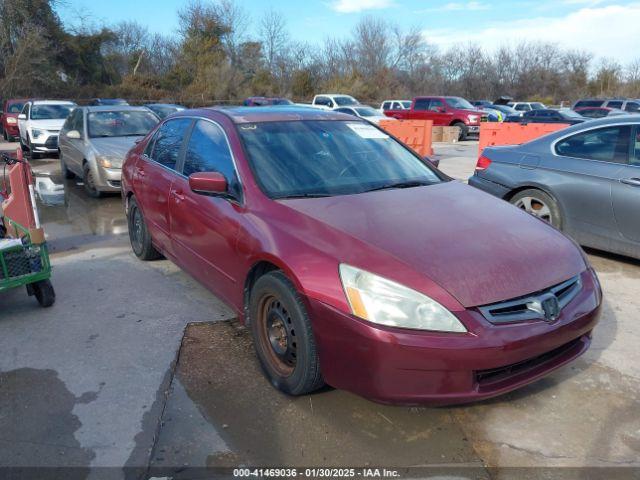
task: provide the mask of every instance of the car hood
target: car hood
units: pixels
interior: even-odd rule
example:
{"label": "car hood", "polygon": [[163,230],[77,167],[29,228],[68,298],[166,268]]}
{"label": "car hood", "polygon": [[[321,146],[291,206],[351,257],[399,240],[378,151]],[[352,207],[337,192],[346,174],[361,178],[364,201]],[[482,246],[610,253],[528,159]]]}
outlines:
{"label": "car hood", "polygon": [[128,152],[142,136],[128,136],[126,137],[115,137],[95,138],[91,138],[91,143],[97,154],[115,159],[118,159],[122,162]]}
{"label": "car hood", "polygon": [[[439,285],[466,307],[483,305],[526,295],[559,283],[583,271],[586,267],[582,254],[573,242],[551,226],[505,202],[459,182],[446,182],[438,185],[323,198],[286,200],[282,203],[296,211],[358,241],[353,246],[363,245],[370,247],[372,254],[386,256],[388,262],[400,262]],[[339,262],[350,262],[349,253],[336,247],[332,253]],[[367,269],[368,265],[354,265]]]}
{"label": "car hood", "polygon": [[30,124],[31,128],[35,128],[39,129],[57,131],[61,130],[62,127],[65,122],[65,119],[44,119],[42,120],[30,120]]}

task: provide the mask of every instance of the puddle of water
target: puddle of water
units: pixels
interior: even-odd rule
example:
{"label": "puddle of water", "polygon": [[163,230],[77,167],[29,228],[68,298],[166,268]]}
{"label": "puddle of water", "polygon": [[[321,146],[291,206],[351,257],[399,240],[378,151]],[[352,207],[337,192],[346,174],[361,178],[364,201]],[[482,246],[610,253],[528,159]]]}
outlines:
{"label": "puddle of water", "polygon": [[226,322],[188,326],[183,343],[177,375],[190,398],[216,428],[235,455],[211,455],[208,466],[233,466],[243,461],[253,465],[298,466],[320,465],[353,466],[383,465],[390,466],[429,465],[481,465],[459,425],[447,409],[393,407],[376,404],[343,391],[326,389],[314,395],[289,397],[275,390],[263,376],[255,356],[249,333]]}

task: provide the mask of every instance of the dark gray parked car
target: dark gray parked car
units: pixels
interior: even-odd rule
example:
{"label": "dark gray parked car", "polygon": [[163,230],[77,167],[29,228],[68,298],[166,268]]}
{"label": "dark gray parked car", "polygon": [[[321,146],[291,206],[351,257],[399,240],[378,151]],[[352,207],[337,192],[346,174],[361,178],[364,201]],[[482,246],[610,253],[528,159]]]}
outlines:
{"label": "dark gray parked car", "polygon": [[485,148],[478,162],[475,173],[469,180],[469,184],[501,198],[549,222],[574,238],[582,245],[640,258],[640,115],[598,119],[570,127],[521,145]]}

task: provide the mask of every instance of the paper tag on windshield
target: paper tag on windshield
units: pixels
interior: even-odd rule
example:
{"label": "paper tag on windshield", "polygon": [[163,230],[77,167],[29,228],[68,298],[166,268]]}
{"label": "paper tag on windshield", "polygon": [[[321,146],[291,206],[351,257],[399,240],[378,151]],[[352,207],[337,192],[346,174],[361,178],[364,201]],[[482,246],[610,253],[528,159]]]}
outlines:
{"label": "paper tag on windshield", "polygon": [[364,123],[347,123],[348,127],[351,129],[361,137],[367,139],[386,139],[390,137],[383,132],[372,126]]}

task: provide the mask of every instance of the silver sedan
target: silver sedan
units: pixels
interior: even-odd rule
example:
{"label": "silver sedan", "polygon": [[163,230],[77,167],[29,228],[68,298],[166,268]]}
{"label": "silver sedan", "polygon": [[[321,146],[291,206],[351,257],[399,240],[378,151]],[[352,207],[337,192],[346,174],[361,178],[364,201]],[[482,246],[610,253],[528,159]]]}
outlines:
{"label": "silver sedan", "polygon": [[640,115],[610,117],[581,123],[521,145],[486,147],[478,160],[475,173],[469,180],[469,184],[508,201],[520,208],[550,223],[571,236],[582,245],[633,257],[640,258]]}
{"label": "silver sedan", "polygon": [[67,178],[78,176],[83,179],[85,189],[90,196],[98,198],[107,192],[120,192],[121,167],[127,152],[134,146],[136,141],[147,134],[160,120],[154,113],[145,107],[119,106],[104,106],[102,107],[78,107],[70,114],[60,132],[59,141],[60,162],[63,175]]}

